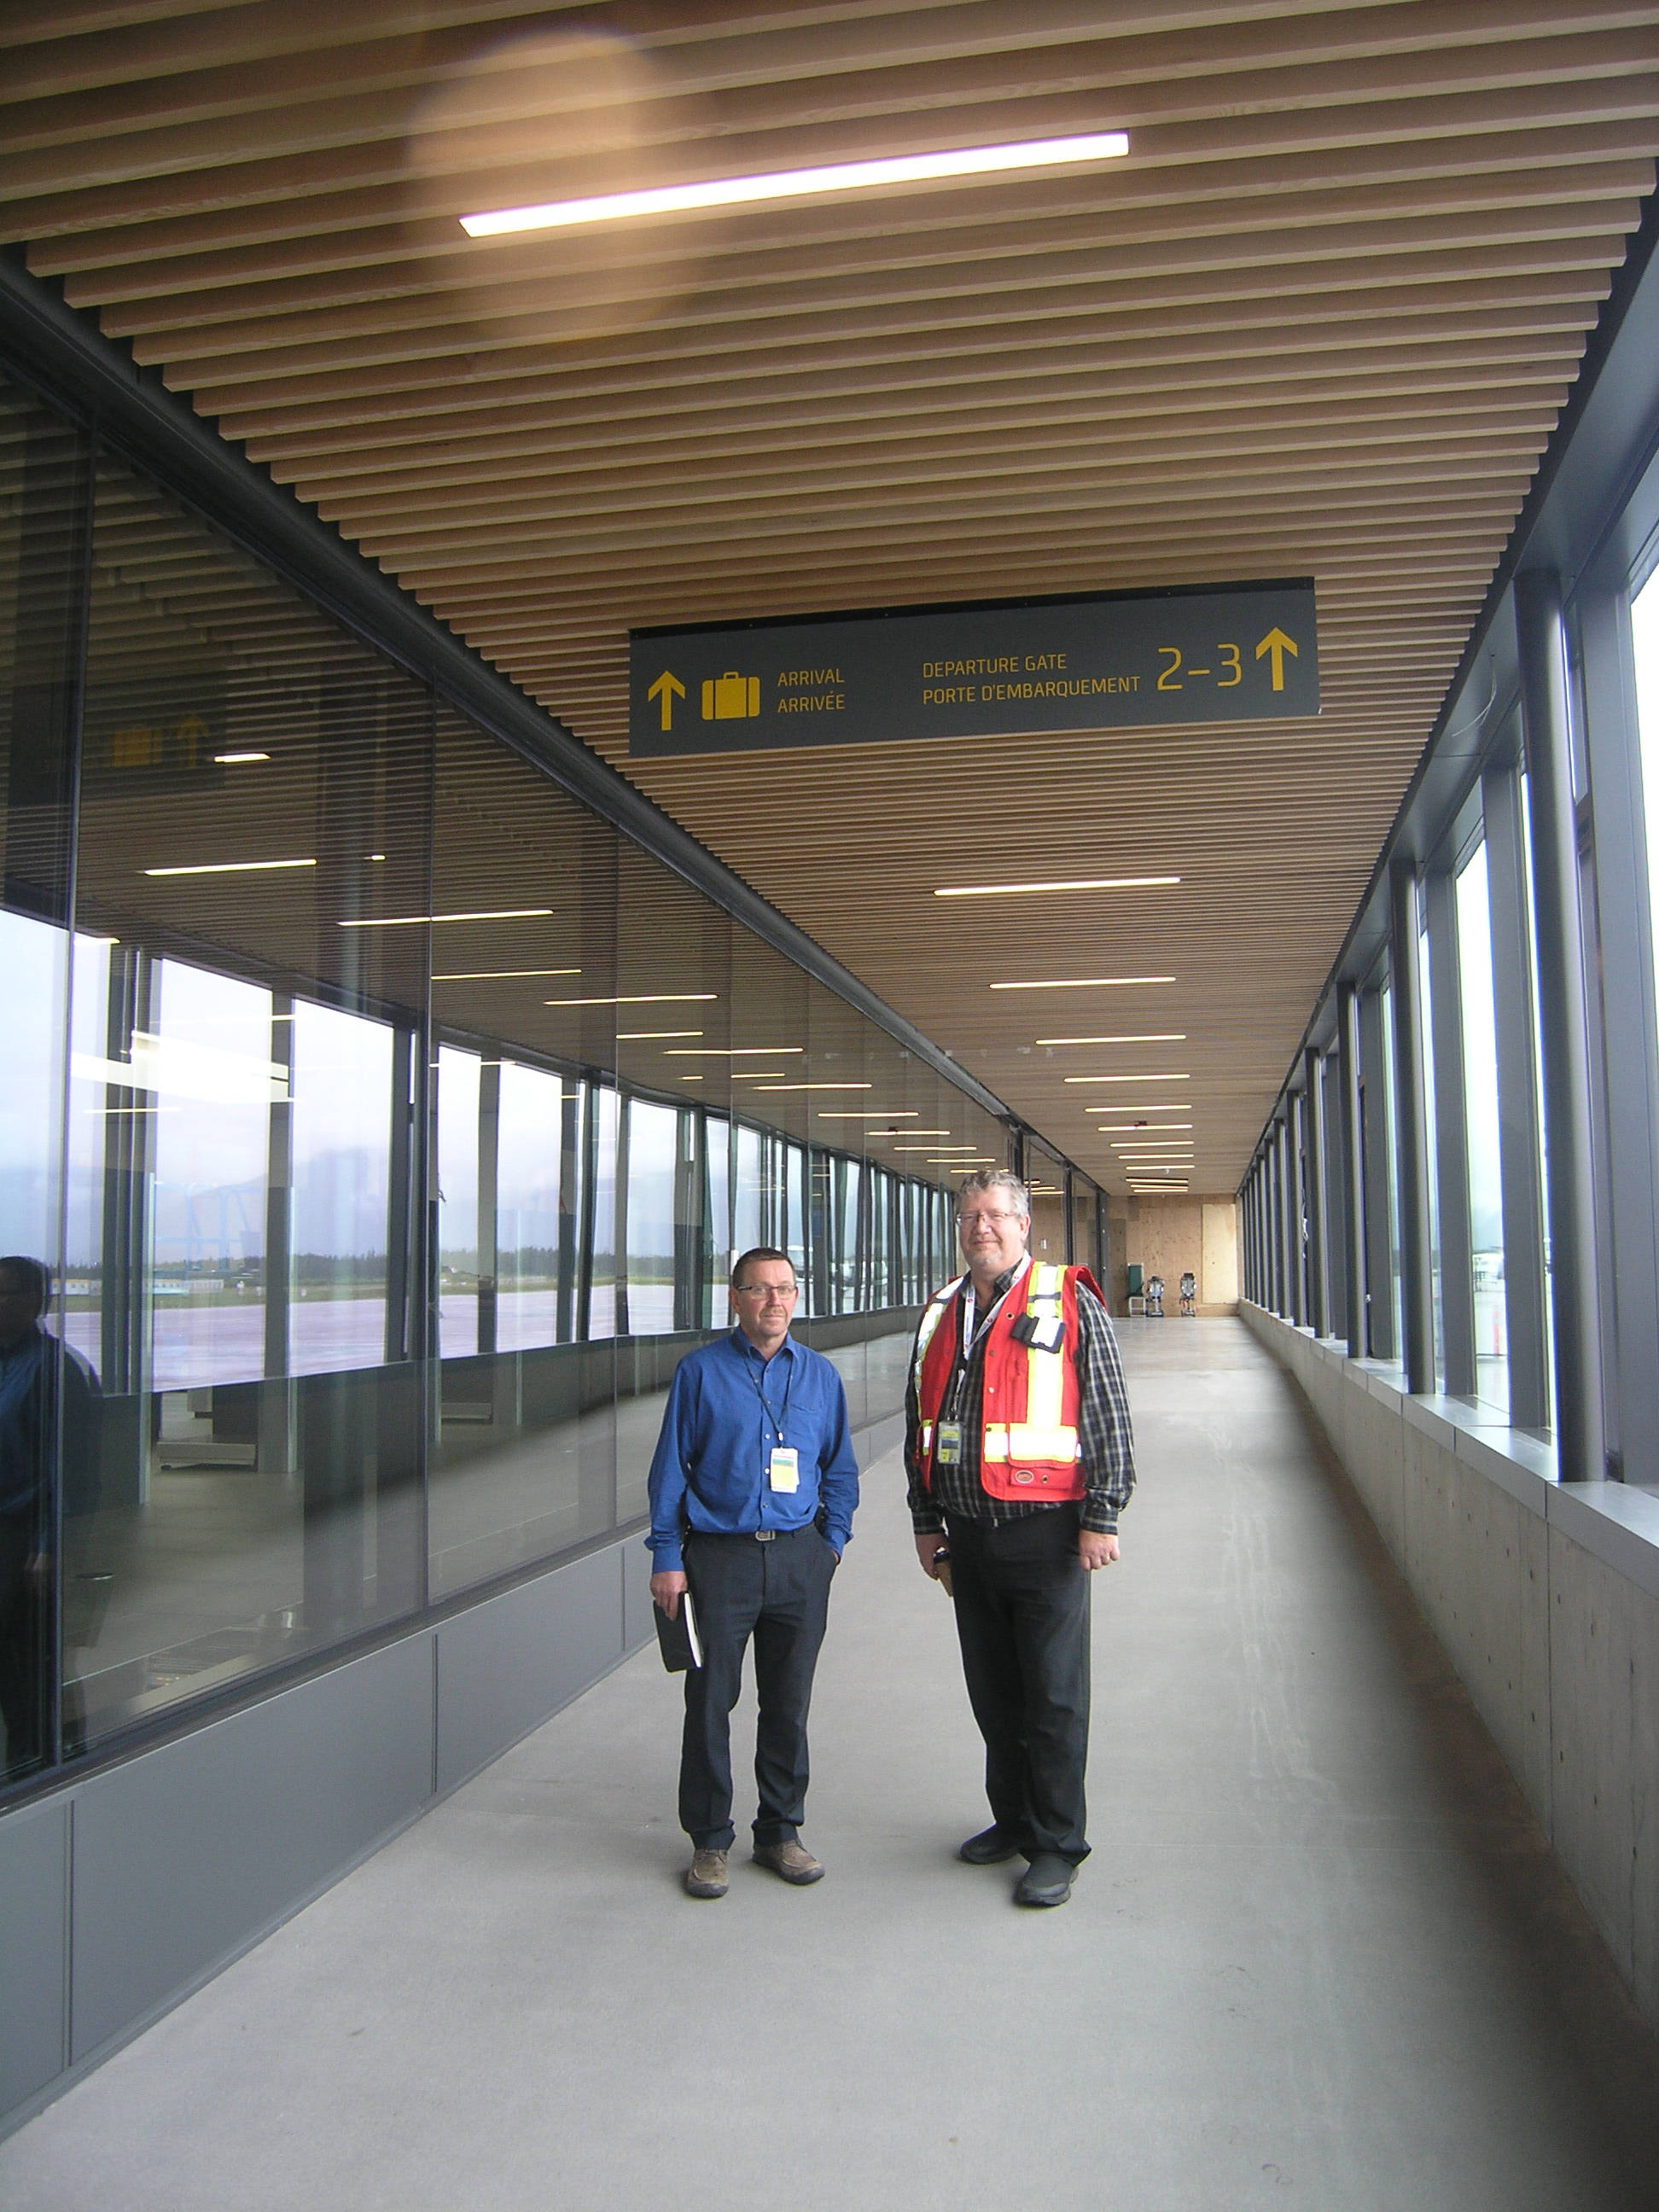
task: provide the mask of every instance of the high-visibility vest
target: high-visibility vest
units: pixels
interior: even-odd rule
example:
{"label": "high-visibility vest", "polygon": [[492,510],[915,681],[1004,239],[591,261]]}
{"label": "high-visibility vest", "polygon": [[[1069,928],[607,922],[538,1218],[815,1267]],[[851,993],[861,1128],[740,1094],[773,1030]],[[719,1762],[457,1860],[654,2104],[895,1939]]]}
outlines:
{"label": "high-visibility vest", "polygon": [[[1003,1302],[986,1336],[981,1376],[981,1486],[988,1496],[1006,1502],[1080,1500],[1085,1491],[1078,1431],[1079,1389],[1076,1358],[1079,1340],[1075,1287],[1079,1280],[1097,1289],[1087,1269],[1033,1263]],[[964,1278],[957,1278],[931,1299],[919,1328],[912,1371],[920,1415],[918,1459],[923,1479],[930,1487],[939,1418],[956,1362],[960,1326],[957,1311]],[[1021,1343],[1012,1332],[1023,1314],[1033,1316],[1038,1342]],[[1056,1325],[1059,1332],[1055,1349],[1044,1348]]]}

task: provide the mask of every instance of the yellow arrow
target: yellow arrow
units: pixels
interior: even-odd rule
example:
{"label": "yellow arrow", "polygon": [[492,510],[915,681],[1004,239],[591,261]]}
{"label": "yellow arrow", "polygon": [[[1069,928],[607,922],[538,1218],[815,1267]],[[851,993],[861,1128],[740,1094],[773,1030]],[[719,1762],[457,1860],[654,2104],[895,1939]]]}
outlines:
{"label": "yellow arrow", "polygon": [[1271,653],[1271,689],[1276,692],[1283,691],[1284,686],[1284,655],[1287,653],[1293,658],[1299,657],[1297,647],[1293,640],[1276,626],[1257,644],[1254,656],[1259,661],[1265,654]]}
{"label": "yellow arrow", "polygon": [[660,701],[660,727],[665,733],[672,729],[672,701],[676,697],[684,698],[686,695],[683,685],[672,672],[665,670],[647,692],[647,698]]}

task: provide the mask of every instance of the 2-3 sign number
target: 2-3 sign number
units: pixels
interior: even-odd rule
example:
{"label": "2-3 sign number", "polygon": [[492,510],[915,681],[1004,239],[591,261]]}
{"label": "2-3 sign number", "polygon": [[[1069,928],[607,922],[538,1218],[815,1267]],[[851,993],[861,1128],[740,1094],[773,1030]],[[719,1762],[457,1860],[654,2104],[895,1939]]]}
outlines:
{"label": "2-3 sign number", "polygon": [[[1222,659],[1222,673],[1217,674],[1210,669],[1188,667],[1187,675],[1214,678],[1218,688],[1233,688],[1243,680],[1240,649],[1236,643],[1224,642],[1216,648]],[[1182,678],[1183,656],[1181,648],[1163,646],[1156,650],[1169,664],[1158,678],[1156,688],[1161,691],[1175,691],[1184,688]]]}

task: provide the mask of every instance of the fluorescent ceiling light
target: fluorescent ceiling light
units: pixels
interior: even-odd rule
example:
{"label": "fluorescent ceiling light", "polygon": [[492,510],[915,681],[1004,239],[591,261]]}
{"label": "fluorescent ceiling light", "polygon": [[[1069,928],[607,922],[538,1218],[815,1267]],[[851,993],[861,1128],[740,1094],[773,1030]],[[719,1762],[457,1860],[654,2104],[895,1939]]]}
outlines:
{"label": "fluorescent ceiling light", "polygon": [[775,1079],[781,1079],[787,1072],[781,1070],[763,1070],[758,1071],[751,1070],[730,1070],[731,1081],[749,1080],[763,1088]]}
{"label": "fluorescent ceiling light", "polygon": [[547,977],[580,975],[580,968],[558,967],[540,969],[517,969],[509,970],[434,972],[433,981],[471,980],[502,980],[533,977]]}
{"label": "fluorescent ceiling light", "polygon": [[683,994],[626,994],[623,995],[550,1000],[544,1003],[550,1006],[573,1007],[629,1004],[713,1002],[718,994],[711,993]]}
{"label": "fluorescent ceiling light", "polygon": [[[1194,1126],[1191,1121],[1138,1121],[1130,1124],[1097,1124],[1097,1133],[1111,1135],[1133,1135],[1146,1130],[1190,1130]],[[1091,1111],[1127,1110],[1120,1108],[1115,1109],[1086,1109]]]}
{"label": "fluorescent ceiling light", "polygon": [[543,907],[532,908],[483,910],[349,920],[338,922],[337,926],[342,928],[388,927],[453,922],[467,922],[523,918],[540,918],[550,915],[553,908]]}
{"label": "fluorescent ceiling light", "polygon": [[1190,1074],[1182,1073],[1116,1073],[1076,1075],[1062,1079],[1067,1085],[1087,1085],[1106,1084],[1166,1083],[1190,1080]]}
{"label": "fluorescent ceiling light", "polygon": [[1172,886],[1182,882],[1177,875],[1042,881],[943,887],[937,888],[933,896],[943,898],[1130,889]]}
{"label": "fluorescent ceiling light", "polygon": [[679,1079],[687,1083],[702,1082],[705,1079],[702,1073],[681,1073]]}
{"label": "fluorescent ceiling light", "polygon": [[365,860],[373,863],[383,863],[387,856],[382,852],[371,852],[364,855]]}
{"label": "fluorescent ceiling light", "polygon": [[870,1083],[850,1081],[846,1082],[819,1081],[805,1083],[767,1082],[757,1086],[769,1091],[866,1091],[873,1086]]}
{"label": "fluorescent ceiling light", "polygon": [[798,170],[728,178],[489,211],[460,217],[461,227],[473,238],[486,238],[660,214],[731,206],[1025,169],[1083,164],[1125,156],[1129,149],[1126,134],[1112,132],[862,161]]}
{"label": "fluorescent ceiling light", "polygon": [[251,750],[224,752],[212,756],[215,764],[237,764],[266,763],[271,758],[268,752]]}
{"label": "fluorescent ceiling light", "polygon": [[684,1038],[701,1036],[702,1031],[696,1030],[681,1030],[651,1032],[617,1032],[617,1041],[653,1041],[667,1038]]}
{"label": "fluorescent ceiling light", "polygon": [[1037,1046],[1060,1047],[1137,1044],[1158,1042],[1186,1042],[1185,1033],[1144,1033],[1085,1036],[1041,1037],[1034,1041]]}
{"label": "fluorescent ceiling light", "polygon": [[1142,1106],[1142,1102],[1118,1102],[1115,1103],[1087,1106],[1083,1109],[1086,1115],[1101,1115],[1131,1111],[1133,1107],[1141,1107],[1145,1112],[1191,1112],[1193,1102],[1189,1099],[1149,1103]]}
{"label": "fluorescent ceiling light", "polygon": [[1173,984],[1177,979],[1171,975],[1159,975],[993,982],[988,988],[1000,991],[1126,987]]}
{"label": "fluorescent ceiling light", "polygon": [[792,1047],[767,1047],[723,1048],[677,1048],[665,1056],[718,1056],[732,1058],[741,1056],[762,1056],[766,1057],[798,1055],[805,1051],[805,1048]]}
{"label": "fluorescent ceiling light", "polygon": [[817,1109],[817,1119],[869,1119],[894,1121],[915,1118],[919,1109]]}
{"label": "fluorescent ceiling light", "polygon": [[150,878],[180,877],[222,873],[261,872],[313,868],[318,865],[314,858],[269,860],[250,860],[151,867],[145,868],[143,873]]}

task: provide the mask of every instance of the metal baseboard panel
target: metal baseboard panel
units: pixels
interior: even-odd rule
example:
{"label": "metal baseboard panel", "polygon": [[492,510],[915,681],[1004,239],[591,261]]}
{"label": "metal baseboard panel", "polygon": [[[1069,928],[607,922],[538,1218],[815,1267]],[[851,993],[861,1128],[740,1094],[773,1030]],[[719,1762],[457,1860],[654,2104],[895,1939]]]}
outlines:
{"label": "metal baseboard panel", "polygon": [[31,2106],[68,2064],[68,1912],[71,1809],[63,1799],[23,1808],[0,1824],[0,2114]]}
{"label": "metal baseboard panel", "polygon": [[487,1765],[615,1666],[624,1656],[622,1545],[587,1555],[454,1616],[437,1628],[436,1794],[445,1796]]}

